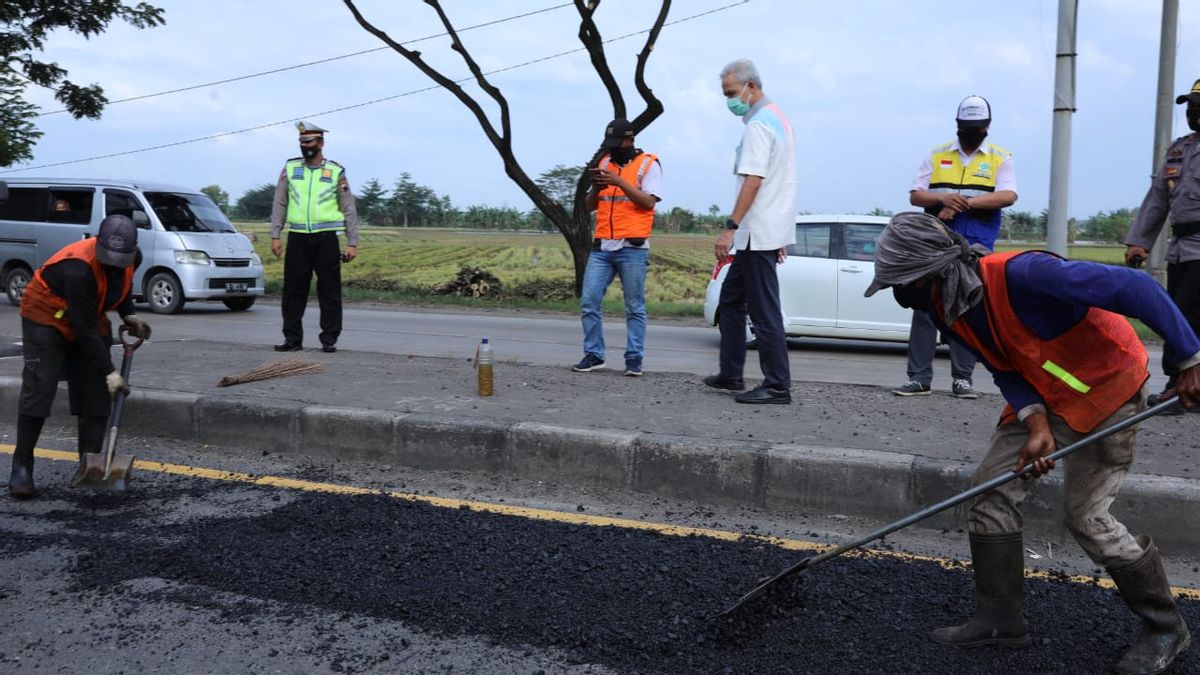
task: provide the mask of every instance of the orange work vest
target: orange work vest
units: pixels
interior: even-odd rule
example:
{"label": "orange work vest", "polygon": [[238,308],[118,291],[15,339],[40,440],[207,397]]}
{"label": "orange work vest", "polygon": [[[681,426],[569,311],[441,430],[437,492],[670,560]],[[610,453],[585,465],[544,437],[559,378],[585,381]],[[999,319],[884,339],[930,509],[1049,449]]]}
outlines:
{"label": "orange work vest", "polygon": [[[1094,307],[1090,308],[1082,320],[1064,333],[1050,340],[1041,339],[1022,323],[1009,301],[1006,272],[1006,263],[1024,251],[987,255],[978,261],[984,286],[984,307],[996,349],[985,346],[964,318],[949,327],[984,357],[993,368],[1000,371],[1016,371],[1040,394],[1049,410],[1063,418],[1071,428],[1080,433],[1090,432],[1132,398],[1148,378],[1148,355],[1129,322],[1121,315]],[[1002,423],[1010,420],[1015,411],[1007,405],[1002,414]],[[935,304],[938,316],[945,315],[940,303]]]}
{"label": "orange work vest", "polygon": [[[621,189],[614,185],[610,185],[598,193],[596,216],[595,238],[604,239],[648,238],[651,234],[654,218],[654,208],[644,209],[637,207]],[[622,167],[618,167],[620,177],[630,184],[641,189],[641,179],[652,163],[658,161],[656,155],[644,153],[639,155]],[[606,155],[598,164],[598,169],[607,170],[611,161],[610,156]]]}
{"label": "orange work vest", "polygon": [[[52,265],[67,259],[79,259],[89,264],[93,271],[97,285],[98,303],[96,320],[102,334],[108,334],[108,324],[104,319],[107,309],[104,305],[107,289],[107,276],[96,257],[97,239],[89,238],[71,244],[61,249],[37,270],[24,292],[20,307],[21,316],[37,323],[54,327],[69,341],[75,341],[76,336],[68,315],[66,300],[53,293],[43,278],[43,270]],[[114,307],[119,305],[130,294],[134,270],[132,265],[124,270],[123,289]]]}

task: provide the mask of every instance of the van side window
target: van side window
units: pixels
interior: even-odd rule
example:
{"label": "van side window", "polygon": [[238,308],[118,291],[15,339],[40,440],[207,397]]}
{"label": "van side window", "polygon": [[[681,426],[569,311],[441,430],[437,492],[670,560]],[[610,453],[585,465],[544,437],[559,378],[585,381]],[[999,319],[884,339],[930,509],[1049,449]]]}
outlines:
{"label": "van side window", "polygon": [[18,221],[30,221],[39,222],[45,220],[49,197],[46,188],[26,188],[9,186],[9,199],[0,205],[0,219]]}
{"label": "van side window", "polygon": [[[146,211],[142,205],[132,193],[124,191],[109,189],[104,190],[105,202],[105,216],[116,214],[123,215],[132,219],[135,211]],[[138,226],[142,229],[149,229],[149,222]]]}
{"label": "van side window", "polygon": [[47,213],[46,220],[50,222],[74,224],[88,224],[91,220],[94,190],[88,189],[69,189],[52,187],[49,191],[49,197],[50,207]]}

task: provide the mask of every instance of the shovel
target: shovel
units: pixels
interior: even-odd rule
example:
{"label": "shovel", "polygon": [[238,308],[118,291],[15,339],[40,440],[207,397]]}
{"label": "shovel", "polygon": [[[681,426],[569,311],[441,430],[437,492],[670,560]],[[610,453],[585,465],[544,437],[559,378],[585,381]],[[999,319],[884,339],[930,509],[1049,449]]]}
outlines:
{"label": "shovel", "polygon": [[[974,487],[881,528],[856,540],[812,557],[806,558],[761,583],[713,618],[718,619],[730,614],[747,603],[761,596],[782,581],[802,573],[819,564],[874,541],[1007,483],[1012,480],[1030,475],[1034,469],[1033,464],[1029,463],[1022,470],[1006,472]],[[1156,415],[1177,404],[1180,397],[1175,396],[1054,452],[1047,458],[1055,460],[1063,458],[1080,449]]]}
{"label": "shovel", "polygon": [[[118,391],[113,401],[103,448],[101,453],[84,453],[84,464],[76,473],[71,483],[73,487],[101,490],[126,491],[134,456],[116,454],[117,437],[126,395],[125,391]],[[119,329],[119,336],[123,349],[123,358],[121,368],[121,376],[128,383],[133,353],[144,341],[142,337],[130,342],[127,338],[130,326],[122,325]]]}

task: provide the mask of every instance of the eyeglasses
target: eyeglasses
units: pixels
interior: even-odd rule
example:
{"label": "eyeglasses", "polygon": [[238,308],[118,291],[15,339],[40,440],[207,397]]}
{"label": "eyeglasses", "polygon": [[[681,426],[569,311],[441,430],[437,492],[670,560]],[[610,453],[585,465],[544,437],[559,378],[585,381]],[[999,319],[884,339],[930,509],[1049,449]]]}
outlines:
{"label": "eyeglasses", "polygon": [[299,137],[299,142],[303,144],[323,140],[323,136],[319,135],[303,135]]}

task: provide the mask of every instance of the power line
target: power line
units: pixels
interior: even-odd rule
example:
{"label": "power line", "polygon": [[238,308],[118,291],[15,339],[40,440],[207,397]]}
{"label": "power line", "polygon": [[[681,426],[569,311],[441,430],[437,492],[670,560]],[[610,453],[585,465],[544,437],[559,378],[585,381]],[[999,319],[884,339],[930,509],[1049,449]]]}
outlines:
{"label": "power line", "polygon": [[[385,46],[350,53],[255,73],[169,90],[141,95],[110,101],[105,105],[110,105],[141,100],[235,82],[312,66],[362,55],[392,49]],[[545,8],[469,26],[458,31],[463,32],[507,22],[570,6],[573,3],[564,3]],[[449,35],[448,31],[402,42],[403,45],[409,45]],[[40,113],[36,117],[52,115],[67,112],[67,108]]]}
{"label": "power line", "polygon": [[[132,150],[41,165],[0,170],[0,174],[20,172],[55,167],[123,156],[195,143],[260,130],[266,128],[288,124],[301,120],[347,111],[430,91],[440,89],[441,85],[434,85],[390,96],[332,109],[303,115],[280,121],[261,124],[237,130]],[[581,47],[485,72],[485,76],[506,72],[580,52],[586,51],[586,47]],[[663,27],[676,25],[729,9],[750,2],[750,0],[740,0],[710,10],[664,23]],[[604,45],[648,33],[651,29],[645,29],[604,40]],[[469,83],[475,80],[473,76],[454,80],[459,84]]]}

